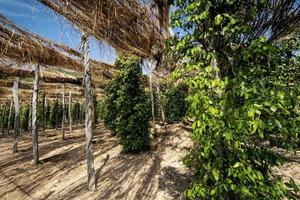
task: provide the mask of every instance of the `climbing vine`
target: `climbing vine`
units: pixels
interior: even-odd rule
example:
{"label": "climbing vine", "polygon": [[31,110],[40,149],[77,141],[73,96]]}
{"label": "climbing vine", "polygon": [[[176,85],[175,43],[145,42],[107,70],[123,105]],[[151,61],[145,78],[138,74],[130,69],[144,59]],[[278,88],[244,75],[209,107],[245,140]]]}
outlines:
{"label": "climbing vine", "polygon": [[299,35],[295,36],[290,42],[278,42],[272,39],[272,33],[254,35],[257,31],[253,25],[259,13],[263,10],[267,12],[269,8],[268,1],[242,1],[238,0],[224,1],[188,1],[178,0],[174,2],[177,9],[172,19],[173,26],[178,32],[174,38],[169,42],[171,52],[181,65],[174,73],[174,77],[181,78],[189,87],[189,95],[187,99],[190,104],[190,114],[194,119],[192,135],[195,144],[185,159],[185,164],[196,171],[194,183],[186,190],[187,198],[192,199],[296,199],[294,195],[300,189],[292,180],[285,184],[280,177],[272,173],[272,167],[282,164],[284,160],[280,154],[270,147],[270,144],[285,149],[295,149],[299,137],[300,119],[299,98],[300,94],[299,61]]}
{"label": "climbing vine", "polygon": [[148,149],[150,146],[149,129],[150,109],[147,103],[147,98],[144,90],[142,87],[140,77],[141,79],[142,72],[139,59],[135,57],[129,57],[119,56],[114,66],[120,71],[118,73],[106,89],[106,93],[107,97],[105,101],[106,110],[104,116],[104,123],[116,133],[125,151],[129,151],[134,152]]}

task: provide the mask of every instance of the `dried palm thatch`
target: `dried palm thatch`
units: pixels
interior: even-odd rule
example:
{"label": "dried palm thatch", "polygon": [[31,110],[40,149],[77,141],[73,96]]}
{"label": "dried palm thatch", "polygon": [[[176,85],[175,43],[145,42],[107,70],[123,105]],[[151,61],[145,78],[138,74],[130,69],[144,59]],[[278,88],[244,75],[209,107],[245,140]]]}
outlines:
{"label": "dried palm thatch", "polygon": [[93,36],[100,41],[104,41],[110,44],[118,51],[124,53],[130,53],[138,55],[142,57],[148,57],[155,54],[156,47],[162,44],[165,39],[160,29],[157,16],[153,14],[150,9],[138,0],[91,0],[87,1],[81,0],[36,0],[51,8],[59,14],[62,15],[70,21],[78,28],[87,34]]}
{"label": "dried palm thatch", "polygon": [[[62,84],[52,83],[47,83],[43,82],[40,86],[40,89],[41,93],[45,93],[47,97],[47,99],[51,101],[57,97],[61,98],[62,88]],[[4,79],[0,79],[0,93],[1,95],[0,100],[0,104],[2,104],[6,102],[10,102],[12,97],[12,93],[11,89],[13,85],[14,81],[15,80],[11,78],[8,78]],[[23,80],[19,82],[19,95],[22,100],[22,102],[26,103],[31,102],[32,93],[33,87],[32,81],[30,82]],[[84,98],[84,88],[77,86],[73,84],[65,84],[65,90],[72,93],[72,97],[73,101],[83,102]],[[95,91],[96,99],[99,101],[103,99],[104,97],[104,90],[101,88],[96,88]]]}
{"label": "dried palm thatch", "polygon": [[[23,63],[34,63],[42,65],[46,67],[52,68],[54,66],[66,69],[75,70],[80,72],[84,72],[84,68],[80,61],[81,61],[81,53],[64,45],[58,44],[51,41],[43,38],[35,34],[28,31],[29,30],[22,29],[17,26],[12,22],[5,18],[4,16],[0,15],[0,56],[15,60],[16,62]],[[93,66],[93,70],[97,73],[101,72],[104,76],[111,77],[116,71],[111,65],[99,62],[100,61],[90,60],[90,64]]]}
{"label": "dried palm thatch", "polygon": [[[54,76],[50,76],[43,73],[41,73],[40,77],[42,81],[50,83],[69,83],[77,85],[82,85],[82,78],[72,77]],[[16,68],[0,67],[0,70],[1,78],[13,77],[18,76],[16,77],[21,77],[25,78],[30,77],[34,77],[34,72],[35,71],[18,69]]]}

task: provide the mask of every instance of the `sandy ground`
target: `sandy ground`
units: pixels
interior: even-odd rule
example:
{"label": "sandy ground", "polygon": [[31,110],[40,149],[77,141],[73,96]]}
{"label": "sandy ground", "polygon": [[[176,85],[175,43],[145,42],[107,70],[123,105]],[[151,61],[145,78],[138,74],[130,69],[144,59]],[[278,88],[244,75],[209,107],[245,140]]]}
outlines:
{"label": "sandy ground", "polygon": [[[32,165],[32,155],[31,138],[29,134],[23,134],[19,143],[19,153],[15,154],[11,153],[12,143],[12,138],[0,138],[0,199],[15,200],[48,199],[74,199],[87,200],[91,199],[104,200],[163,200],[180,199],[182,192],[190,183],[192,175],[182,163],[182,159],[191,145],[189,134],[183,126],[179,124],[167,126],[166,130],[159,129],[157,136],[154,140],[152,151],[136,154],[124,154],[121,147],[118,143],[116,138],[102,125],[96,126],[94,136],[94,153],[97,184],[97,192],[91,192],[87,191],[87,184],[85,156],[85,141],[83,131],[83,127],[79,127],[72,131],[66,131],[66,140],[61,140],[61,131],[48,130],[45,135],[39,137],[40,158],[41,163],[38,167]],[[300,151],[295,154],[287,154],[282,152],[288,158],[289,162],[279,168],[273,170],[278,174],[284,175],[286,180],[291,177],[300,184]]]}
{"label": "sandy ground", "polygon": [[178,124],[169,126],[168,131],[160,131],[154,143],[152,151],[136,154],[124,154],[121,147],[118,143],[116,138],[104,127],[100,125],[95,128],[94,138],[96,142],[94,145],[94,158],[97,181],[97,192],[91,192],[87,191],[87,184],[85,156],[85,141],[82,126],[66,134],[66,140],[61,140],[61,132],[53,130],[46,131],[45,135],[39,137],[40,159],[42,163],[38,167],[32,165],[32,155],[31,138],[29,134],[23,134],[19,142],[19,153],[15,154],[11,153],[12,141],[11,137],[0,139],[0,199],[16,200],[37,199],[99,199],[107,200],[111,199],[138,200],[160,200],[179,199],[182,192],[188,185],[191,179],[191,174],[183,165],[182,160],[191,144],[189,133]]}

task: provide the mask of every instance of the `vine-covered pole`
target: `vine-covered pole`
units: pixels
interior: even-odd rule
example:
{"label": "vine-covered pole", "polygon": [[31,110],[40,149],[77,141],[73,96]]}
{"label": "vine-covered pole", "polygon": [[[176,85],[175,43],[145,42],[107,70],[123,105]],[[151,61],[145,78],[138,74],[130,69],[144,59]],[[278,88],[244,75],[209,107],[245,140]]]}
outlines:
{"label": "vine-covered pole", "polygon": [[95,178],[94,161],[93,155],[92,140],[93,136],[92,129],[92,98],[91,75],[91,66],[89,63],[89,46],[88,41],[89,37],[84,33],[82,35],[82,43],[83,59],[83,63],[85,70],[84,78],[85,100],[85,128],[86,148],[87,162],[88,184],[88,188],[91,192],[92,191],[96,189],[96,182]]}
{"label": "vine-covered pole", "polygon": [[20,112],[19,95],[19,77],[16,77],[14,81],[13,90],[13,96],[15,108],[15,118],[14,125],[13,142],[13,153],[17,153],[18,151],[18,141],[20,134]]}
{"label": "vine-covered pole", "polygon": [[39,160],[38,141],[38,135],[37,118],[38,102],[39,84],[39,79],[40,67],[37,63],[37,65],[35,65],[34,76],[34,82],[32,100],[32,136],[33,154],[33,160],[35,165],[37,165],[39,164]]}

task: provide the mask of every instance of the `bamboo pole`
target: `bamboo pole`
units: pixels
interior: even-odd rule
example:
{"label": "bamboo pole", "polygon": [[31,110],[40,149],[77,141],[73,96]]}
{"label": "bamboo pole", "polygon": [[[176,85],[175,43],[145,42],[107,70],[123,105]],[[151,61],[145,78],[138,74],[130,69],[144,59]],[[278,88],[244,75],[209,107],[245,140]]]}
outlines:
{"label": "bamboo pole", "polygon": [[62,91],[63,89],[62,94],[62,113],[63,111],[62,120],[62,138],[64,141],[65,137],[65,132],[64,128],[65,120],[66,113],[65,106],[65,84],[62,85]]}
{"label": "bamboo pole", "polygon": [[38,136],[37,117],[38,102],[39,84],[39,79],[40,67],[41,66],[37,65],[35,67],[35,73],[33,90],[32,103],[32,136],[33,154],[33,160],[35,165],[37,165],[39,164],[39,160],[38,141]]}
{"label": "bamboo pole", "polygon": [[19,113],[20,113],[19,96],[19,90],[18,85],[19,81],[19,77],[16,77],[14,82],[13,89],[13,94],[15,109],[15,118],[14,125],[13,142],[13,153],[19,152],[18,151],[18,141],[20,134],[20,118]]}
{"label": "bamboo pole", "polygon": [[86,113],[85,118],[85,128],[86,148],[87,162],[88,184],[88,189],[93,192],[96,188],[95,172],[94,167],[94,160],[93,155],[92,140],[93,136],[92,129],[92,98],[91,77],[91,66],[89,63],[89,50],[88,37],[85,33],[82,36],[83,63],[83,64],[85,68],[84,83],[85,93],[85,108],[86,106],[85,113]]}

